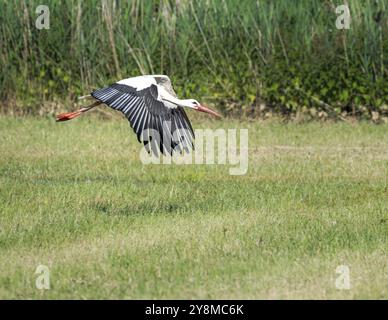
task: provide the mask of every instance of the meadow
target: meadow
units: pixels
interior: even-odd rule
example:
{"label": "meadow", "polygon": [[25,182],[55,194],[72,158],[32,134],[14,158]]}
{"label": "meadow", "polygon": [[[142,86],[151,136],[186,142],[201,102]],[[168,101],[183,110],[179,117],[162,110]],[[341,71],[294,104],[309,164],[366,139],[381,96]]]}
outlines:
{"label": "meadow", "polygon": [[[199,116],[193,122],[195,128],[247,128],[249,132],[249,169],[245,176],[230,176],[226,165],[143,165],[139,160],[140,147],[126,121],[116,114],[110,120],[92,113],[68,123],[56,123],[50,118],[0,116],[0,298],[48,299],[123,298],[127,299],[162,298],[188,299],[197,298],[237,299],[306,298],[319,299],[388,298],[388,125],[371,125],[367,123],[281,123],[277,121],[239,121],[226,118],[220,121],[211,121]],[[50,268],[50,290],[37,290],[35,269],[41,264]],[[334,285],[337,278],[336,268],[341,265],[349,266],[351,290],[340,290]]]}
{"label": "meadow", "polygon": [[[48,30],[36,27],[38,0],[9,0],[0,3],[0,299],[300,299],[388,299],[388,84],[388,0],[296,0],[130,1],[92,0],[44,1],[50,13]],[[179,98],[196,98],[226,116],[218,122],[189,112],[194,128],[249,129],[248,170],[244,176],[229,175],[230,165],[145,165],[138,159],[141,147],[123,117],[104,107],[68,123],[55,123],[53,114],[78,108],[77,97],[122,79],[143,74],[169,74]],[[50,290],[37,290],[35,271],[39,265],[48,266],[50,273]],[[337,6],[348,3],[351,20],[349,29],[337,28]],[[344,265],[349,270],[350,288],[343,290],[337,286]]]}

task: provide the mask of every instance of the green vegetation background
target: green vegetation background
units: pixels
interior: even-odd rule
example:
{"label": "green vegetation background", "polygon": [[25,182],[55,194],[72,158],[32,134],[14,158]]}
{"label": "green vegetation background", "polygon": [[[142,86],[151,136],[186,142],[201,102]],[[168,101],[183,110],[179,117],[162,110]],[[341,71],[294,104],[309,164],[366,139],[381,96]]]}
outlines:
{"label": "green vegetation background", "polygon": [[169,74],[179,95],[196,98],[215,106],[224,113],[262,115],[275,112],[287,115],[302,113],[314,117],[320,116],[337,118],[349,115],[375,119],[387,117],[388,111],[388,31],[388,0],[348,0],[351,16],[350,30],[338,30],[335,25],[337,16],[335,8],[346,1],[299,0],[255,1],[240,0],[188,1],[183,0],[167,1],[96,1],[61,1],[45,0],[50,9],[50,30],[39,30],[34,26],[38,15],[35,11],[40,1],[0,1],[1,33],[0,72],[0,96],[3,110],[19,110],[25,112],[35,112],[52,101],[75,101],[77,96],[86,94],[91,90],[116,81],[121,78],[150,73]]}

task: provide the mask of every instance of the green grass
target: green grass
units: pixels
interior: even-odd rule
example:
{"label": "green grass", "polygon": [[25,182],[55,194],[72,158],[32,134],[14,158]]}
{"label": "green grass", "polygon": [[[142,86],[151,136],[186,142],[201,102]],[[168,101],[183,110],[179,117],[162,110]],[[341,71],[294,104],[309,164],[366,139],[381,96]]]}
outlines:
{"label": "green grass", "polygon": [[[249,170],[245,176],[229,176],[228,166],[174,165],[142,165],[138,159],[140,147],[124,119],[105,120],[89,115],[69,123],[57,124],[51,119],[0,117],[0,298],[249,298],[388,298],[388,125],[374,126],[362,123],[352,125],[343,123],[327,124],[313,123],[301,125],[266,122],[239,122],[232,120],[205,122],[194,121],[194,127],[249,128]],[[46,291],[36,290],[34,271],[39,264],[47,265],[51,271],[51,289]],[[344,264],[350,266],[351,290],[339,290],[335,288],[336,266]]]}

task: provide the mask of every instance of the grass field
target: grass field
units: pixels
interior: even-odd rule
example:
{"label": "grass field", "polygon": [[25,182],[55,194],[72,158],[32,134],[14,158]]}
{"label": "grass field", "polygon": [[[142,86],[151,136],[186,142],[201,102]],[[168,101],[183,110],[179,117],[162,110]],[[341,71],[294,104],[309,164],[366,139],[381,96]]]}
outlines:
{"label": "grass field", "polygon": [[[226,165],[153,165],[143,166],[138,159],[140,147],[124,119],[105,120],[89,115],[68,123],[58,124],[50,119],[0,117],[0,298],[223,298],[314,298],[388,298],[388,125],[332,123],[282,124],[274,122],[240,122],[232,120],[205,122],[194,121],[194,127],[249,128],[249,170],[245,176],[230,176]],[[39,263],[50,267],[51,290],[36,290],[34,272]],[[340,290],[335,287],[336,269],[340,264],[350,267],[351,290]]]}

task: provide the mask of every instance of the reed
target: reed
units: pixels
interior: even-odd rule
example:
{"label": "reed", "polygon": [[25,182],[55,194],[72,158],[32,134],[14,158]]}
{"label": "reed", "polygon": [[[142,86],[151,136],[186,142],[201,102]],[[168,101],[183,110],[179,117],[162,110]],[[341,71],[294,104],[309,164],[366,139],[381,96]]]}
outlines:
{"label": "reed", "polygon": [[164,73],[171,76],[179,94],[196,96],[236,114],[258,110],[258,106],[264,104],[266,110],[289,114],[302,110],[321,109],[317,99],[330,107],[333,114],[349,113],[368,116],[375,111],[386,114],[388,95],[387,57],[388,37],[388,1],[355,0],[350,2],[351,26],[350,30],[337,30],[335,8],[344,1],[299,0],[257,1],[235,0],[191,1],[179,0],[142,1],[138,0],[126,1],[92,0],[84,2],[78,0],[58,1],[51,0],[45,1],[50,9],[50,30],[36,30],[35,25],[37,0],[27,1],[12,0],[0,2],[1,28],[0,36],[1,50],[0,98],[10,106],[17,100],[26,108],[35,108],[45,101],[65,97],[72,99],[92,89],[115,81],[119,78],[148,73]]}

